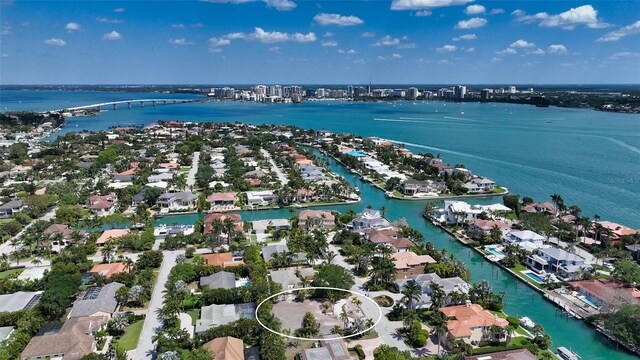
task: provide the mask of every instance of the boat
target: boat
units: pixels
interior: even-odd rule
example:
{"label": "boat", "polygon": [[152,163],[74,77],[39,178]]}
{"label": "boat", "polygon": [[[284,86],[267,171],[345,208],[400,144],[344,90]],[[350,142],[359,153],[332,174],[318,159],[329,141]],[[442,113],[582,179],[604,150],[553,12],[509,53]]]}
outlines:
{"label": "boat", "polygon": [[523,327],[530,330],[536,325],[530,318],[526,317],[521,317],[520,319],[519,317],[520,325]]}
{"label": "boat", "polygon": [[558,350],[558,355],[559,355],[561,359],[570,360],[578,360],[582,358],[576,353],[565,347],[559,347]]}
{"label": "boat", "polygon": [[464,115],[464,112],[460,112],[460,115]]}
{"label": "boat", "polygon": [[551,120],[547,120],[546,123],[552,123],[552,121]]}

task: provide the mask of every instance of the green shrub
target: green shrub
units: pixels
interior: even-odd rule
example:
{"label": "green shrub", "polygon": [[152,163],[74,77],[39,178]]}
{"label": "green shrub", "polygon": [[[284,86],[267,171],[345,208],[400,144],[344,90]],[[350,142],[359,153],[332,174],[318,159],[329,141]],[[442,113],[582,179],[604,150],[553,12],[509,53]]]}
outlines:
{"label": "green shrub", "polygon": [[508,321],[510,325],[511,325],[516,329],[519,327],[520,323],[519,319],[516,317],[512,316],[508,316],[506,320]]}

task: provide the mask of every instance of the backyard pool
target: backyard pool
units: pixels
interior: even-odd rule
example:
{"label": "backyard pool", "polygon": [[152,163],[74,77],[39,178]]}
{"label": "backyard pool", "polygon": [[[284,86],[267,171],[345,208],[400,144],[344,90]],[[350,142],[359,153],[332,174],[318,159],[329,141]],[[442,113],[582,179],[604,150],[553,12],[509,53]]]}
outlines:
{"label": "backyard pool", "polygon": [[491,247],[487,247],[486,250],[492,254],[498,256],[507,256],[504,253],[496,248]]}
{"label": "backyard pool", "polygon": [[540,284],[541,284],[545,281],[542,278],[533,272],[531,271],[522,271],[521,273],[527,276],[535,281]]}

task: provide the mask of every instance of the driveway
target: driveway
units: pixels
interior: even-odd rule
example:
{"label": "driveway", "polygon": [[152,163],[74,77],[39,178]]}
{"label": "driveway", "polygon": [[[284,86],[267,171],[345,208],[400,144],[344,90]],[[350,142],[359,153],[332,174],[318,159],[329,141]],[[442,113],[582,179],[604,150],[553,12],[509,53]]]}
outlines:
{"label": "driveway", "polygon": [[184,250],[179,250],[175,251],[163,251],[164,258],[162,263],[160,269],[156,283],[154,287],[148,310],[138,342],[134,359],[139,360],[154,359],[156,355],[155,352],[155,346],[152,341],[153,336],[162,329],[162,324],[157,315],[163,304],[163,295],[170,271],[176,263],[176,259],[179,254],[184,254]]}
{"label": "driveway", "polygon": [[193,153],[192,164],[188,174],[186,183],[188,188],[192,189],[195,184],[195,177],[198,170],[199,164],[199,162],[200,152],[195,152]]}
{"label": "driveway", "polygon": [[288,184],[288,179],[286,176],[277,165],[273,159],[268,151],[264,149],[260,149],[261,152],[264,157],[267,158],[271,165],[271,171],[273,171],[277,176],[282,186]]}

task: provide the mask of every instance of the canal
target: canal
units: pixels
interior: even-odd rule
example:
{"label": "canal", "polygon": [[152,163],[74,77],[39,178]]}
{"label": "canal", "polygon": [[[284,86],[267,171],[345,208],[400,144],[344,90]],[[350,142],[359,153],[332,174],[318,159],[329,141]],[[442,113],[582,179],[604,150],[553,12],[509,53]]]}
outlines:
{"label": "canal", "polygon": [[[343,212],[351,209],[358,212],[370,205],[377,210],[384,206],[387,210],[387,217],[392,220],[405,219],[410,226],[422,232],[426,240],[433,242],[438,249],[444,248],[467,264],[472,276],[472,282],[487,280],[495,293],[503,291],[507,293],[504,303],[504,312],[516,317],[526,316],[542,326],[551,337],[553,350],[562,345],[575,351],[585,360],[616,360],[637,359],[622,349],[618,350],[616,345],[594,331],[581,321],[569,317],[559,309],[543,298],[541,294],[533,290],[499,267],[487,261],[476,252],[458,242],[445,232],[423,219],[421,213],[426,201],[405,201],[386,198],[383,192],[367,183],[360,181],[358,176],[351,173],[333,159],[313,150],[316,155],[325,159],[332,171],[344,177],[350,184],[359,188],[362,200],[360,204],[333,206],[329,208]],[[248,221],[272,218],[288,218],[292,216],[290,209],[275,209],[277,210],[241,211],[243,221]],[[198,219],[205,216],[202,214],[165,216],[157,223],[170,224],[192,224]],[[488,204],[502,201],[501,197],[468,199],[467,202],[475,204]]]}

